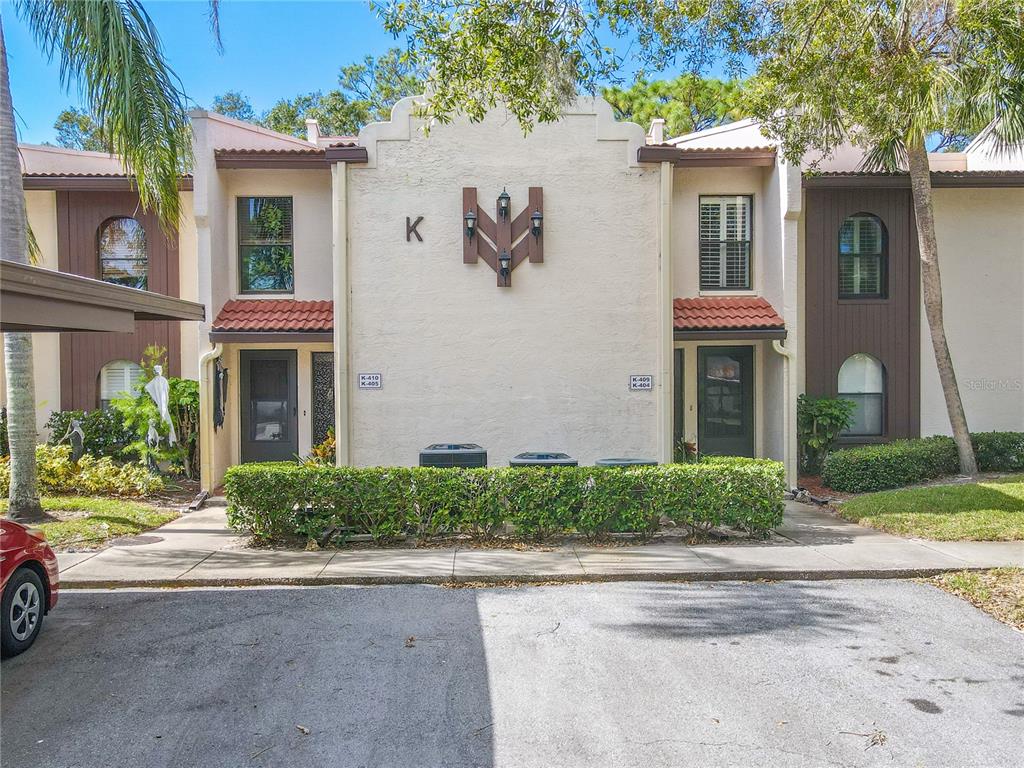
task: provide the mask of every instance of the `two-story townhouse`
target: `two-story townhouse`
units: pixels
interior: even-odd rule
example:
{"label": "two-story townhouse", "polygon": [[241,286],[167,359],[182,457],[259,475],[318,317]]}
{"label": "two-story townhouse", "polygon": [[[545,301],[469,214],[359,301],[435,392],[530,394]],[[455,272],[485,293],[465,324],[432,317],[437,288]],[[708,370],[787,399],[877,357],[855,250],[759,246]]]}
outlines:
{"label": "two-story townhouse", "polygon": [[[177,232],[164,231],[153,213],[142,211],[131,181],[118,158],[104,153],[77,151],[48,146],[20,145],[28,222],[38,247],[38,266],[175,297],[195,300],[198,271],[196,266],[190,176],[181,177],[181,218]],[[104,407],[110,400],[132,387],[142,374],[139,362],[146,347],[154,344],[167,349],[170,376],[198,377],[198,338],[194,323],[144,319],[129,333],[70,332],[34,335],[33,346],[38,429],[42,432],[52,411]],[[6,400],[6,386],[0,387],[0,404]],[[0,361],[0,385],[4,372]]]}
{"label": "two-story townhouse", "polygon": [[795,433],[788,423],[799,385],[785,340],[797,333],[797,223],[800,177],[767,146],[709,151],[647,146],[647,134],[636,124],[617,123],[605,101],[581,99],[555,124],[539,125],[527,135],[503,113],[422,130],[408,99],[396,105],[390,122],[367,126],[356,139],[311,137],[305,142],[204,112],[194,112],[196,221],[201,294],[211,320],[199,343],[210,350],[204,369],[207,411],[226,411],[223,427],[210,434],[208,476],[213,484],[233,462],[303,455],[332,424],[336,426],[339,463],[415,464],[420,448],[435,442],[474,442],[486,447],[494,464],[527,450],[565,451],[582,462],[622,455],[669,461],[682,438],[700,443],[704,452],[794,457]]}
{"label": "two-story townhouse", "polygon": [[[558,120],[527,133],[500,110],[475,123],[462,119],[424,131],[408,99],[396,104],[389,122],[367,126],[358,137],[286,137],[207,113],[195,112],[195,198],[201,293],[212,322],[201,330],[207,412],[225,413],[223,427],[209,434],[207,481],[214,484],[231,463],[304,454],[332,426],[337,426],[338,462],[359,465],[416,463],[418,450],[436,441],[483,444],[495,464],[525,450],[564,451],[585,463],[619,454],[669,462],[681,440],[696,443],[702,452],[774,457],[785,462],[791,484],[796,482],[796,401],[799,394],[842,395],[857,402],[855,422],[844,441],[861,442],[949,431],[922,313],[915,237],[906,176],[858,174],[861,154],[848,146],[812,170],[788,165],[752,120],[665,141],[633,124],[616,122],[604,101],[581,99]],[[997,155],[983,136],[962,155],[934,155],[936,208],[946,281],[946,322],[970,420],[977,429],[1024,429],[1021,246],[1024,177],[1018,157]],[[215,364],[231,375],[213,387]]]}

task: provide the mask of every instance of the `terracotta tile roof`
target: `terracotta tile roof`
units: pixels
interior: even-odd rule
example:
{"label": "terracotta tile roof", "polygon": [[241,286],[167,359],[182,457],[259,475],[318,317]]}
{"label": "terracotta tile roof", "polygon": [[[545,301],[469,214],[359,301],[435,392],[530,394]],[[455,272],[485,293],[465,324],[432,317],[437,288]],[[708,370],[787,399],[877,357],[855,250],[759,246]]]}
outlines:
{"label": "terracotta tile roof", "polygon": [[763,298],[755,296],[721,297],[675,298],[673,305],[674,328],[678,330],[741,330],[780,329],[784,328],[784,322],[769,302]]}
{"label": "terracotta tile roof", "polygon": [[290,299],[273,300],[250,299],[228,301],[218,314],[211,328],[217,332],[328,332],[333,330],[333,301],[305,301]]}
{"label": "terracotta tile roof", "polygon": [[216,148],[214,151],[215,156],[234,155],[261,156],[321,156],[325,154],[325,150],[321,148],[310,147],[308,148],[284,148],[264,149],[242,148]]}

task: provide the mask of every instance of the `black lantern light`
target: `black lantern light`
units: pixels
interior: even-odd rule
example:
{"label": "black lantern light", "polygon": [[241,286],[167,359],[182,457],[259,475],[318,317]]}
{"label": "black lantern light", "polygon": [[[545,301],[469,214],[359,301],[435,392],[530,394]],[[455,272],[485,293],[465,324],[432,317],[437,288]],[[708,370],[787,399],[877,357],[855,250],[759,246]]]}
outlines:
{"label": "black lantern light", "polygon": [[531,233],[536,237],[541,236],[543,215],[539,210],[535,210],[531,215]]}
{"label": "black lantern light", "polygon": [[502,193],[498,196],[497,201],[500,216],[503,221],[507,220],[508,218],[510,207],[510,196],[504,187]]}
{"label": "black lantern light", "polygon": [[510,276],[511,256],[507,250],[503,250],[500,254],[498,258],[500,273],[503,283],[507,285],[509,274]]}
{"label": "black lantern light", "polygon": [[471,241],[475,233],[477,220],[477,216],[474,211],[471,209],[464,214],[465,231],[467,236]]}

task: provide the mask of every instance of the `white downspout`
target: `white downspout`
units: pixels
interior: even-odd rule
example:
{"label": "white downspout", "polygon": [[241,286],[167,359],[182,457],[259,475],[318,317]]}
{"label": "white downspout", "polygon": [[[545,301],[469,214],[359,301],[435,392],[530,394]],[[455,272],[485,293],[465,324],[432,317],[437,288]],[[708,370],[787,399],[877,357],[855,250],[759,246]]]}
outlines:
{"label": "white downspout", "polygon": [[794,427],[792,423],[793,404],[790,402],[791,398],[790,383],[791,375],[791,364],[795,356],[794,352],[784,346],[780,340],[772,339],[772,350],[784,357],[784,390],[785,394],[784,411],[784,433],[786,437],[784,444],[784,461],[787,484],[791,489],[797,486],[797,478],[791,476],[792,457],[791,452],[791,442],[789,438]]}
{"label": "white downspout", "polygon": [[212,361],[220,357],[223,351],[223,344],[217,342],[213,347],[202,354],[199,359],[200,395],[200,481],[201,489],[212,494],[213,474],[213,440],[212,383],[209,379],[207,367]]}

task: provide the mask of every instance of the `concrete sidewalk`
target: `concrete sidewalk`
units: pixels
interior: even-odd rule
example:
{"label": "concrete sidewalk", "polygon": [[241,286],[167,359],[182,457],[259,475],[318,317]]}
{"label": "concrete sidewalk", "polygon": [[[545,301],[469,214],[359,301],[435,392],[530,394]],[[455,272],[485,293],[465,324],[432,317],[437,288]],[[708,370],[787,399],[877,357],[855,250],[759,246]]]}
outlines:
{"label": "concrete sidewalk", "polygon": [[846,522],[814,506],[787,501],[784,523],[768,541],[688,546],[680,543],[660,541],[645,545],[615,546],[572,546],[527,550],[473,548],[363,549],[304,551],[245,548],[245,540],[227,527],[224,507],[212,507],[186,515],[156,530],[97,552],[59,554],[62,587],[199,586],[262,584],[342,584],[524,581],[689,580],[878,578],[922,576],[953,570],[1024,565],[1024,542],[937,542],[896,537]]}

